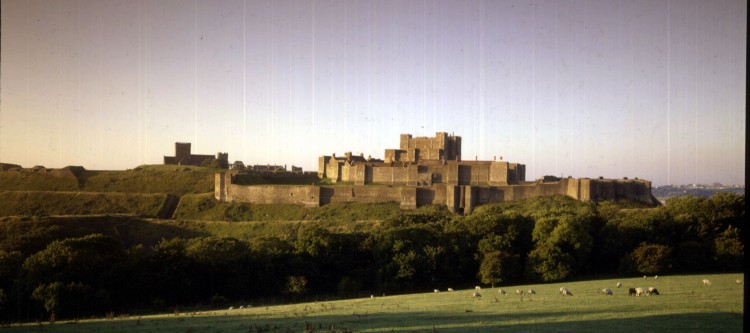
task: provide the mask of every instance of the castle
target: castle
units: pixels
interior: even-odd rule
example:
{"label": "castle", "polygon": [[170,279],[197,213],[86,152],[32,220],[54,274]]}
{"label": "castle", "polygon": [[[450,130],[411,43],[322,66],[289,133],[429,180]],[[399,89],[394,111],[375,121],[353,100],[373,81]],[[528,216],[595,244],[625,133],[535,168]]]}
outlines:
{"label": "castle", "polygon": [[400,149],[385,149],[385,160],[366,159],[362,156],[352,156],[351,152],[345,153],[344,157],[328,156],[320,156],[318,177],[330,179],[333,183],[342,182],[352,182],[356,185],[374,184],[420,186],[431,186],[435,184],[458,185],[491,186],[518,184],[525,180],[525,165],[500,161],[461,161],[461,137],[450,135],[444,132],[439,132],[433,137],[413,137],[409,134],[402,134],[400,138]]}
{"label": "castle", "polygon": [[203,155],[191,154],[191,143],[187,143],[175,142],[175,156],[164,156],[164,165],[184,165],[201,166],[214,160],[227,161],[222,165],[228,165],[228,153],[224,153],[220,152],[215,155]]}
{"label": "castle", "polygon": [[386,149],[382,160],[353,155],[349,151],[339,158],[335,155],[318,157],[318,177],[337,185],[261,185],[247,186],[233,183],[234,171],[217,173],[215,177],[215,199],[224,202],[232,202],[301,204],[307,207],[318,207],[329,203],[352,202],[367,203],[396,201],[402,209],[414,209],[423,205],[446,205],[451,212],[469,214],[478,205],[487,203],[517,200],[541,196],[564,195],[583,201],[628,200],[638,201],[653,205],[659,204],[651,193],[651,181],[636,179],[617,179],[561,178],[547,176],[535,181],[525,181],[525,165],[503,161],[465,161],[461,159],[461,137],[438,131],[434,137],[413,137],[409,134],[401,134],[399,149]]}

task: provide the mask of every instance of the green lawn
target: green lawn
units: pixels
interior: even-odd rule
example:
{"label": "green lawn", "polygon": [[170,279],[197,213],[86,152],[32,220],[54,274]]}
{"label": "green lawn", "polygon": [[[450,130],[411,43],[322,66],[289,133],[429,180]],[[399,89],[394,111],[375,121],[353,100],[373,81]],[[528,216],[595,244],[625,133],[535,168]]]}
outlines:
{"label": "green lawn", "polygon": [[[365,298],[274,306],[255,305],[250,308],[238,309],[241,304],[235,304],[233,309],[203,312],[183,312],[149,316],[67,322],[32,324],[11,327],[7,332],[302,332],[306,331],[329,332],[434,332],[462,332],[466,331],[503,332],[741,332],[743,325],[743,285],[735,284],[736,279],[744,280],[744,274],[719,274],[715,275],[688,275],[641,278],[611,279],[533,285],[503,286],[510,294],[504,296],[498,295],[497,289],[483,288],[481,298],[472,297],[473,290],[433,293],[432,286],[425,286],[426,293],[392,296],[377,295]],[[627,287],[657,287],[662,295],[638,297],[627,295]],[[515,289],[536,289],[536,295],[516,296]],[[561,286],[569,288],[575,296],[569,297],[558,294]],[[598,292],[607,287],[614,289],[615,296],[604,296]],[[712,286],[704,286],[701,281],[706,277],[712,281]],[[615,288],[616,281],[623,281],[623,289]]]}

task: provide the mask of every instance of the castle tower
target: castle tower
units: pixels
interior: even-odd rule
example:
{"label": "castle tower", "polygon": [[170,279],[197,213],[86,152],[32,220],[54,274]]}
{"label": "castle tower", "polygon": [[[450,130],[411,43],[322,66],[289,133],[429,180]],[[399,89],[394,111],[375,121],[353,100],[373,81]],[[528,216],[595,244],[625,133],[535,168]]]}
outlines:
{"label": "castle tower", "polygon": [[191,143],[187,143],[175,142],[175,160],[176,164],[190,164],[191,154]]}

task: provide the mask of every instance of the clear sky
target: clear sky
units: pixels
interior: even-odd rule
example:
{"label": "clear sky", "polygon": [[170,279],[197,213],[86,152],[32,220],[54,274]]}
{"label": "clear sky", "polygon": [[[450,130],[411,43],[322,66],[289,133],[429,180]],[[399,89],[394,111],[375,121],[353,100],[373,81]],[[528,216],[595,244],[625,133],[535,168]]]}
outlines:
{"label": "clear sky", "polygon": [[229,153],[230,161],[241,160],[248,164],[288,164],[316,171],[318,156],[350,151],[382,159],[385,148],[397,148],[400,132],[429,137],[442,130],[462,136],[463,159],[499,159],[526,164],[527,180],[545,175],[612,178],[635,177],[652,180],[654,185],[704,183],[743,184],[745,178],[747,2],[743,0],[531,1],[436,1],[432,0],[294,1],[2,0],[0,91],[0,161],[28,166],[82,165],[88,169],[124,169],[161,162],[164,155],[174,155],[174,141],[191,142],[195,154]]}

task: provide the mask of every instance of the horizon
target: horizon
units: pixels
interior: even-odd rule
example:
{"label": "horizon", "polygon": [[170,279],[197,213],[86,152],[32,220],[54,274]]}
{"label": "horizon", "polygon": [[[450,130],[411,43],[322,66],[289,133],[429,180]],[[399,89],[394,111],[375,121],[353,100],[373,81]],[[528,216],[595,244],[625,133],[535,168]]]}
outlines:
{"label": "horizon", "polygon": [[163,157],[174,155],[174,142],[191,142],[193,154],[229,153],[229,162],[300,166],[306,171],[317,171],[317,156],[350,152],[381,159],[385,149],[398,148],[400,133],[426,137],[445,131],[462,137],[462,160],[501,158],[526,165],[527,181],[547,175],[580,178],[636,178],[650,180],[654,186],[719,183],[729,185],[745,184],[747,2],[741,1],[573,1],[568,3],[497,1],[363,1],[359,2],[303,1],[106,1],[95,2],[3,0],[0,81],[0,162],[54,168],[77,164],[92,170],[124,170],[147,164],[161,164]]}

